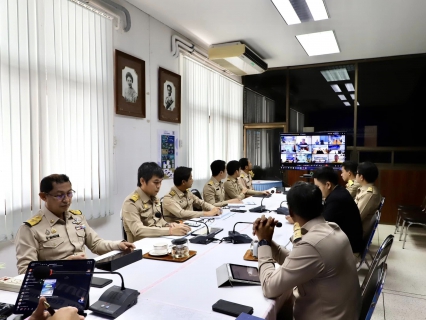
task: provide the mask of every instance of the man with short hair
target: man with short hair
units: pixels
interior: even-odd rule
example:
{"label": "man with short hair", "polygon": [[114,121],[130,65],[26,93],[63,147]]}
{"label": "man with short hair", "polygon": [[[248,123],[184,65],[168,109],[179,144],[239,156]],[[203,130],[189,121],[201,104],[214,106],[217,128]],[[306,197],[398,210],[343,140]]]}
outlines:
{"label": "man with short hair", "polygon": [[58,260],[73,260],[86,259],[85,250],[86,245],[93,253],[101,255],[114,250],[132,250],[136,247],[131,243],[122,241],[110,241],[101,239],[97,234],[88,224],[84,216],[80,210],[69,210],[74,193],[69,177],[64,174],[52,174],[42,179],[40,183],[40,191],[39,196],[44,202],[44,204],[37,214],[23,224],[19,229],[15,240],[16,250],[17,266],[19,274],[25,273],[30,262],[35,261]]}
{"label": "man with short hair", "polygon": [[[163,199],[164,217],[168,222],[176,222],[180,220],[185,220],[202,217],[216,216],[221,214],[221,209],[200,199],[191,192],[190,189],[193,183],[192,172],[192,168],[184,167],[179,167],[175,169],[173,178],[174,182],[174,186],[170,190],[169,194],[165,195]],[[193,204],[195,204],[202,208],[205,212],[195,211],[193,209]]]}
{"label": "man with short hair", "polygon": [[[310,183],[302,182],[297,182],[290,190],[287,195],[289,211],[290,215],[295,222],[294,233],[292,238],[293,250],[289,251],[272,240],[274,229],[278,221],[271,217],[267,218],[263,215],[253,223],[253,234],[259,238],[258,251],[258,260],[261,284],[264,296],[268,298],[283,296],[287,298],[286,305],[290,304],[285,319],[305,320],[316,319],[339,320],[358,320],[361,302],[361,297],[358,277],[349,241],[337,224],[325,221],[321,215],[322,207],[322,194],[318,187]],[[279,268],[275,268],[275,261],[279,264]],[[294,299],[294,306],[290,305]]]}
{"label": "man with short hair", "polygon": [[363,162],[358,165],[357,170],[356,178],[357,182],[361,185],[358,190],[355,198],[355,202],[359,209],[363,226],[363,231],[368,233],[368,226],[371,219],[376,211],[379,207],[381,200],[381,195],[379,190],[374,184],[378,177],[379,173],[377,166],[371,162]]}
{"label": "man with short hair", "polygon": [[191,229],[187,226],[182,224],[168,223],[162,216],[160,200],[156,197],[160,189],[164,175],[163,171],[159,165],[153,162],[145,162],[138,168],[138,178],[137,187],[135,191],[126,197],[122,206],[122,212],[123,226],[129,241],[136,241],[148,237],[157,237],[169,235],[180,236],[186,235]]}
{"label": "man with short hair", "polygon": [[360,184],[356,181],[357,163],[353,161],[344,161],[342,165],[342,170],[341,176],[344,181],[347,182],[346,186],[346,190],[349,192],[353,199],[354,198],[356,197],[357,191],[360,186]]}
{"label": "man with short hair", "polygon": [[[246,188],[248,191],[247,195],[259,194],[263,194],[260,192],[254,191],[253,185],[252,184],[252,180],[254,176],[254,174],[252,170],[252,164],[248,158],[242,158],[239,160],[240,168],[240,176],[238,180],[238,182],[243,189]],[[269,194],[269,191],[265,191],[264,193]]]}
{"label": "man with short hair", "polygon": [[266,191],[258,191],[250,190],[246,188],[241,186],[238,181],[241,173],[239,161],[233,160],[228,163],[226,167],[228,175],[227,182],[226,180],[224,184],[225,194],[225,200],[237,198],[241,200],[250,195],[261,194],[267,195],[270,192]]}
{"label": "man with short hair", "polygon": [[203,191],[203,197],[204,201],[213,205],[217,207],[223,207],[228,205],[228,203],[243,203],[240,199],[236,198],[225,201],[225,193],[223,184],[222,180],[226,177],[226,170],[225,172],[226,165],[225,161],[221,160],[215,160],[210,165],[212,176],[208,183],[204,186]]}
{"label": "man with short hair", "polygon": [[358,208],[351,196],[342,186],[338,185],[338,174],[330,167],[323,166],[313,172],[314,183],[321,191],[324,201],[324,206],[322,214],[326,221],[336,223],[347,236],[351,245],[353,252],[355,256],[362,252],[362,238],[363,232],[361,220]]}

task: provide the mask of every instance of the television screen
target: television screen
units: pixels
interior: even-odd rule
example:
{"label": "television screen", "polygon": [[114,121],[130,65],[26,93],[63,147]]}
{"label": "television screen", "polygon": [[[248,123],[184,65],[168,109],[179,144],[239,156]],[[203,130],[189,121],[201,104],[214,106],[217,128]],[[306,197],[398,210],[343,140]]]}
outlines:
{"label": "television screen", "polygon": [[281,166],[281,170],[311,170],[326,165],[332,166],[333,168],[340,169],[342,164],[345,160],[346,148],[345,132],[315,132],[311,133],[280,133],[280,144]]}

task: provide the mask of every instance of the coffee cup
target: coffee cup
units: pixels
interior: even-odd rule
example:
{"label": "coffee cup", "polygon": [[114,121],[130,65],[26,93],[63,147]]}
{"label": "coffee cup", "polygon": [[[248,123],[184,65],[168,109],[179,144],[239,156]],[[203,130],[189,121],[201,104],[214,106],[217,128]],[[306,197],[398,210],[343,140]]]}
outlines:
{"label": "coffee cup", "polygon": [[165,242],[158,242],[153,245],[153,250],[151,251],[155,254],[167,254],[168,252],[168,244]]}

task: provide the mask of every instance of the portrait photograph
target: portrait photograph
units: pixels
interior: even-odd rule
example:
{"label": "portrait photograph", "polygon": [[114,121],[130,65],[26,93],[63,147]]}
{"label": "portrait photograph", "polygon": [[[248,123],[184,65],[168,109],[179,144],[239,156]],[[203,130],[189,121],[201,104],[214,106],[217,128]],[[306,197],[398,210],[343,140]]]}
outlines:
{"label": "portrait photograph", "polygon": [[118,50],[115,50],[115,105],[117,114],[143,118],[145,118],[145,110],[146,106],[145,95],[145,62],[142,60]]}
{"label": "portrait photograph", "polygon": [[168,70],[159,67],[159,84],[158,91],[159,95],[158,100],[158,116],[159,120],[164,121],[177,123],[181,123],[181,76]]}

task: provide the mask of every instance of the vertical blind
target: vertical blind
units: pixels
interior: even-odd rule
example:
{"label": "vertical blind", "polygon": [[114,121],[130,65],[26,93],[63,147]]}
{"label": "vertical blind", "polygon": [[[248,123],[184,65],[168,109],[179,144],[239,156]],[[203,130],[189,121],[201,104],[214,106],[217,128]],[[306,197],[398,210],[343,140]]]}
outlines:
{"label": "vertical blind", "polygon": [[182,117],[181,134],[188,147],[188,164],[192,169],[193,178],[199,180],[207,179],[212,175],[209,167],[211,162],[219,159],[227,161],[240,159],[242,155],[243,143],[243,87],[234,81],[229,79],[193,60],[185,56],[183,58],[182,77]]}
{"label": "vertical blind", "polygon": [[69,176],[75,191],[72,208],[82,210],[87,219],[94,218],[111,214],[112,174],[112,112],[113,64],[112,21],[67,0],[1,0],[0,5],[0,194],[0,240],[12,239],[19,226],[39,210],[42,204],[38,196],[40,179],[54,173],[63,173]]}

